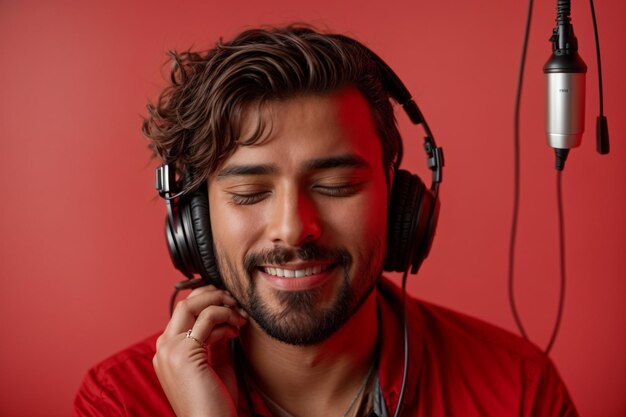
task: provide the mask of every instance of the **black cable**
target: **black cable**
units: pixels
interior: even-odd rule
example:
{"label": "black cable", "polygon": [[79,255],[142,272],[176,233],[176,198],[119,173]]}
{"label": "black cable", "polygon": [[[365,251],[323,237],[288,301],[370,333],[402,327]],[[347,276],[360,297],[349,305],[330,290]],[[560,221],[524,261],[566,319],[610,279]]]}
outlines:
{"label": "black cable", "polygon": [[533,4],[533,0],[529,0],[524,35],[515,99],[514,124],[514,195],[511,231],[509,246],[508,269],[508,288],[509,302],[515,322],[520,332],[526,340],[528,336],[525,330],[515,303],[514,286],[514,266],[515,246],[517,234],[520,188],[520,156],[519,133],[519,125],[520,103],[528,40],[530,29]]}
{"label": "black cable", "polygon": [[204,285],[207,285],[205,280],[200,277],[195,277],[197,278],[186,279],[175,284],[173,293],[171,295],[169,304],[170,316],[171,317],[173,313],[176,300],[178,295],[181,290],[192,290],[196,288],[200,287]]}
{"label": "black cable", "polygon": [[[408,274],[411,269],[411,265],[408,265],[403,273],[401,285],[401,306],[402,316],[403,338],[403,350],[404,361],[403,368],[403,375],[400,392],[396,409],[394,413],[394,417],[399,417],[404,397],[406,390],[406,386],[408,378],[409,360],[409,337],[408,322],[406,306],[406,285]],[[438,199],[440,182],[434,182],[432,186],[433,197],[433,207],[437,205]],[[416,275],[417,271],[421,265],[422,258],[420,262],[412,272],[413,275]],[[413,253],[413,245],[416,243],[412,243],[409,253]]]}
{"label": "black cable", "polygon": [[593,0],[590,0],[590,7],[594,32],[596,55],[598,78],[599,102],[599,114],[596,121],[596,146],[597,152],[603,155],[610,153],[610,145],[608,127],[608,121],[603,112],[603,92],[602,71],[600,46],[595,11]]}
{"label": "black cable", "polygon": [[[514,259],[519,207],[520,161],[519,134],[519,119],[521,95],[525,62],[532,12],[533,0],[529,0],[527,17],[518,78],[515,102],[514,129],[514,205],[509,250],[508,289],[510,306],[517,326],[524,339],[530,340],[523,325],[519,312],[516,307],[514,289]],[[559,256],[560,278],[559,300],[556,320],[548,343],[544,351],[546,357],[552,349],[560,328],[564,309],[566,277],[564,218],[563,211],[561,170],[557,169],[557,201],[559,232]]]}
{"label": "black cable", "polygon": [[401,297],[402,319],[404,346],[404,356],[403,377],[397,405],[394,413],[394,417],[399,417],[406,389],[406,385],[408,377],[409,348],[408,333],[408,324],[406,306],[406,284],[409,268],[408,266],[403,274],[402,279],[401,290],[402,294]]}
{"label": "black cable", "polygon": [[544,352],[546,356],[550,353],[555,341],[561,324],[564,307],[566,279],[565,242],[565,234],[562,195],[562,171],[556,171],[557,210],[558,212],[559,234],[559,254],[560,276],[560,280],[559,301],[556,319],[552,333]]}
{"label": "black cable", "polygon": [[590,0],[590,6],[593,26],[595,42],[596,55],[598,75],[599,99],[599,115],[604,117],[603,108],[603,95],[602,72],[601,59],[599,39],[594,5],[593,0]]}

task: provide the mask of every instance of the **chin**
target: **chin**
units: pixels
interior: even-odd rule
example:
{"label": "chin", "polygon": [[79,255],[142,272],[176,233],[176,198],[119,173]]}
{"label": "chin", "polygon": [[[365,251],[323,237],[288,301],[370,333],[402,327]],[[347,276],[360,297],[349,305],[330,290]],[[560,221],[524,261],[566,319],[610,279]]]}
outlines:
{"label": "chin", "polygon": [[[343,327],[366,300],[374,289],[376,281],[372,282],[365,290],[358,293],[350,286],[348,281],[344,277],[332,304],[326,307],[320,307],[324,302],[323,290],[316,288],[304,291],[272,291],[274,300],[270,303],[265,301],[257,292],[250,294],[248,306],[245,308],[250,316],[267,335],[280,342],[296,346],[309,346],[318,344],[328,339]],[[274,306],[279,305],[278,309],[269,305]]]}

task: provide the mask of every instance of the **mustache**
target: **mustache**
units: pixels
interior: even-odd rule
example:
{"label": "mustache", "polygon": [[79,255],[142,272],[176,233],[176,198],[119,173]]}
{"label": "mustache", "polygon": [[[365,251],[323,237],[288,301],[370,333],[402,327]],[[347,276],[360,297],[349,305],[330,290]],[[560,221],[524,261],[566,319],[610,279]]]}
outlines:
{"label": "mustache", "polygon": [[244,268],[249,274],[260,265],[265,264],[283,264],[294,260],[309,261],[322,261],[342,264],[346,268],[352,263],[352,257],[346,249],[321,247],[313,243],[308,243],[296,248],[288,248],[280,246],[275,246],[274,248],[247,254],[244,258]]}

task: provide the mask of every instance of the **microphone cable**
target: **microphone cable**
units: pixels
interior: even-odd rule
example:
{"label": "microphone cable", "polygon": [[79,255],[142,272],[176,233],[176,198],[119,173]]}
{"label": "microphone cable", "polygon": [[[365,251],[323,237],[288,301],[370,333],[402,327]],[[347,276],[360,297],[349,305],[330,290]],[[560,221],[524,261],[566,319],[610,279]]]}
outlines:
{"label": "microphone cable", "polygon": [[532,10],[534,1],[528,0],[527,14],[524,32],[522,50],[519,67],[515,98],[514,115],[514,134],[513,138],[514,152],[513,171],[514,169],[513,194],[513,211],[509,245],[508,264],[508,288],[509,304],[517,327],[524,338],[529,339],[517,309],[514,291],[514,271],[515,249],[517,234],[517,228],[519,212],[520,184],[520,156],[519,133],[519,121],[521,96],[528,40],[530,30]]}
{"label": "microphone cable", "polygon": [[[517,327],[524,338],[530,340],[521,318],[519,311],[516,304],[514,288],[514,269],[515,251],[519,213],[520,187],[520,156],[519,133],[520,104],[528,42],[532,18],[533,0],[528,0],[527,14],[524,32],[522,49],[515,97],[514,126],[514,199],[508,258],[508,292],[510,308]],[[561,322],[564,308],[566,276],[565,267],[565,248],[564,221],[562,199],[562,190],[561,171],[557,170],[557,197],[559,232],[559,256],[560,278],[559,298],[557,314],[548,344],[543,352],[547,356],[550,352],[557,337]]]}
{"label": "microphone cable", "polygon": [[557,200],[559,239],[559,258],[560,278],[559,297],[557,314],[553,330],[548,343],[544,351],[544,355],[548,356],[554,344],[561,324],[564,309],[566,278],[565,238],[564,216],[563,212],[562,189],[562,171],[556,170],[556,180]]}
{"label": "microphone cable", "polygon": [[[514,264],[519,208],[520,184],[520,157],[519,134],[519,122],[520,106],[526,55],[528,47],[528,40],[532,18],[533,0],[528,0],[527,14],[515,96],[514,125],[514,199],[508,258],[508,290],[509,302],[514,320],[521,334],[525,339],[530,340],[524,327],[516,305],[514,289]],[[556,187],[558,219],[560,286],[557,313],[553,329],[544,353],[547,357],[553,347],[562,321],[565,299],[566,273],[565,242],[565,233],[562,194],[562,168],[557,165]],[[599,113],[596,124],[596,146],[597,152],[603,155],[608,154],[610,149],[607,119],[604,114],[603,101],[603,91],[601,59],[599,40],[595,10],[593,0],[589,0],[594,33],[598,76],[599,104]],[[557,3],[557,9],[565,5],[569,10],[569,2],[560,0]],[[559,155],[557,149],[557,163]]]}

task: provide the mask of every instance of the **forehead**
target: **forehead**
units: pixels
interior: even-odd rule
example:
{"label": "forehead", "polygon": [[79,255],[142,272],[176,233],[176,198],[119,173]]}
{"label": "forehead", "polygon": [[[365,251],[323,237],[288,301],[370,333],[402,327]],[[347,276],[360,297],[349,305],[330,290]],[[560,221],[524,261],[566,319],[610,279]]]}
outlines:
{"label": "forehead", "polygon": [[325,94],[303,95],[280,101],[271,101],[263,108],[252,107],[245,115],[241,128],[243,142],[257,131],[260,119],[266,127],[263,138],[251,145],[239,145],[233,154],[223,162],[218,172],[230,165],[265,163],[277,164],[286,168],[304,165],[310,160],[343,155],[351,155],[362,159],[372,166],[382,167],[381,143],[377,135],[369,105],[357,88],[348,88],[338,91]]}

